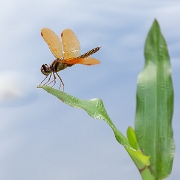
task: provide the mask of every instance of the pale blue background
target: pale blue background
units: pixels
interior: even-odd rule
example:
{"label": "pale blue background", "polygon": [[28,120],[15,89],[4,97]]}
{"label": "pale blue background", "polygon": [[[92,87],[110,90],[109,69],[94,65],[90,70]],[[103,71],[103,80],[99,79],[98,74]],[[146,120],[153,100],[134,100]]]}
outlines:
{"label": "pale blue background", "polygon": [[[39,69],[43,63],[51,63],[54,59],[46,44],[40,35],[40,30],[44,27],[50,28],[59,35],[66,28],[72,29],[76,34],[81,44],[81,52],[83,53],[97,46],[102,46],[101,50],[93,56],[101,61],[100,65],[90,67],[78,65],[60,72],[65,84],[65,92],[83,99],[98,97],[102,99],[109,115],[119,130],[125,135],[128,126],[134,126],[137,78],[144,65],[143,49],[146,36],[155,17],[159,21],[163,34],[167,42],[171,59],[173,80],[175,95],[175,104],[173,122],[174,136],[176,143],[175,159],[171,176],[167,179],[173,180],[180,178],[180,144],[179,140],[180,134],[179,130],[180,108],[180,1],[166,0],[162,1],[126,0],[109,0],[105,1],[99,0],[88,1],[82,0],[58,0],[44,1],[33,0],[29,1],[17,0],[1,1],[0,22],[0,50],[1,54],[0,63],[0,180],[7,180],[111,180],[130,179],[137,180],[141,179],[138,171],[125,150],[115,139],[112,131],[104,121],[91,119],[82,109],[74,109],[61,102],[41,89],[35,88],[44,78]],[[58,89],[59,84],[55,85]]]}

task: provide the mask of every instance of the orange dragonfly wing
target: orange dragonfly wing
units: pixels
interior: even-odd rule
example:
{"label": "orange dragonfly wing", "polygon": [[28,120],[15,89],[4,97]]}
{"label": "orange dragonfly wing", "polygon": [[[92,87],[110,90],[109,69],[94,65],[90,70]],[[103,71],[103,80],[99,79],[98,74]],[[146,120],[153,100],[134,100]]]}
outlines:
{"label": "orange dragonfly wing", "polygon": [[96,59],[91,57],[86,57],[88,58],[72,58],[62,61],[65,63],[70,65],[77,64],[89,65],[93,65],[100,64],[100,61]]}
{"label": "orange dragonfly wing", "polygon": [[54,56],[59,59],[62,59],[63,57],[62,42],[61,42],[59,37],[51,30],[48,28],[43,28],[41,31],[41,35],[47,44],[48,44],[49,48]]}
{"label": "orange dragonfly wing", "polygon": [[76,58],[71,58],[63,60],[64,63],[72,65],[73,64],[80,64],[89,65],[93,65],[100,64],[100,61],[94,58],[93,58],[89,56],[97,52],[102,47],[97,47],[95,48],[94,48],[91,50]]}
{"label": "orange dragonfly wing", "polygon": [[69,29],[65,29],[61,34],[62,41],[63,47],[63,55],[65,60],[71,58],[75,58],[79,56],[80,56],[80,45],[79,41],[73,31]]}

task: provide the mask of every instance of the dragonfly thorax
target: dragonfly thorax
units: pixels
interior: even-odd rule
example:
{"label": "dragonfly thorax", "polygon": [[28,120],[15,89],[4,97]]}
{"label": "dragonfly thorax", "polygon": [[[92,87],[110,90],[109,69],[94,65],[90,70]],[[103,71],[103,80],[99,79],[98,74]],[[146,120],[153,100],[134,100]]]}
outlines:
{"label": "dragonfly thorax", "polygon": [[54,60],[51,66],[51,68],[53,72],[57,72],[63,70],[69,66],[67,64],[63,63],[63,61],[59,59],[55,59],[57,60]]}

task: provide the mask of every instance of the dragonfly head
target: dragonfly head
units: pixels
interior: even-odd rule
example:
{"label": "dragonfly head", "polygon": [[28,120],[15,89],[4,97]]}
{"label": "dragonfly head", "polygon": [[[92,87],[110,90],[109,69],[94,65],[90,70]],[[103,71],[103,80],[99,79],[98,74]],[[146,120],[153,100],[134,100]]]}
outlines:
{"label": "dragonfly head", "polygon": [[47,76],[52,73],[51,66],[47,64],[43,64],[41,67],[41,71],[43,75],[44,74],[46,76]]}

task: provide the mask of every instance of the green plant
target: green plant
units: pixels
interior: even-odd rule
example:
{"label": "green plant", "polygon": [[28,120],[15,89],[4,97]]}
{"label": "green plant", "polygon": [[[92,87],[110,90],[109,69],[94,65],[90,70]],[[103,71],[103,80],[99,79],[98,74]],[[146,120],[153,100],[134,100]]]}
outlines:
{"label": "green plant", "polygon": [[155,20],[149,32],[146,40],[144,53],[145,55],[145,64],[144,68],[138,77],[137,100],[135,123],[135,131],[129,126],[127,130],[127,137],[124,136],[115,126],[108,115],[104,107],[102,100],[98,99],[82,100],[48,86],[41,86],[44,90],[55,96],[65,103],[73,107],[83,109],[92,117],[96,119],[101,119],[108,123],[114,133],[116,140],[122,145],[123,145],[137,167],[141,175],[143,180],[160,180],[166,178],[171,173],[174,155],[174,151],[175,147],[174,144],[172,127],[173,105],[174,96],[172,83],[170,61],[166,43],[161,33],[157,20]]}

